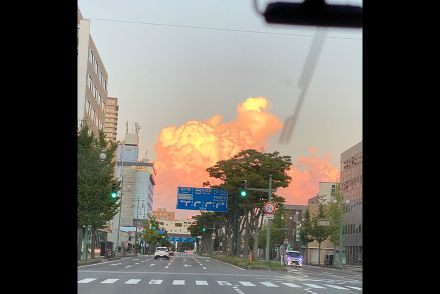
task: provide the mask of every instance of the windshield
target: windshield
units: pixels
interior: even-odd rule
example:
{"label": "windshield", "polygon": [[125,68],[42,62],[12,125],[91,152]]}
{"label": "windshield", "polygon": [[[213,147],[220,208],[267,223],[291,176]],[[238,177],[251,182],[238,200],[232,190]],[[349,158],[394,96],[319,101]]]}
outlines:
{"label": "windshield", "polygon": [[288,257],[292,257],[295,258],[299,257],[302,255],[298,252],[288,252],[287,255]]}
{"label": "windshield", "polygon": [[155,250],[160,251],[167,251],[167,248],[163,247],[159,247]]}

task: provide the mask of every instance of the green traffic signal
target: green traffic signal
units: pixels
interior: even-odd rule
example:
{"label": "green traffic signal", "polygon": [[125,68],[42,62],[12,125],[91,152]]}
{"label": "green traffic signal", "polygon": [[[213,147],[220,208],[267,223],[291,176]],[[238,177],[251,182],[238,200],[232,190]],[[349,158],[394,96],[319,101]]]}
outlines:
{"label": "green traffic signal", "polygon": [[117,196],[117,192],[113,191],[111,194],[112,199],[113,198],[116,198]]}
{"label": "green traffic signal", "polygon": [[205,226],[204,228],[203,226],[202,231],[205,232],[206,230]]}
{"label": "green traffic signal", "polygon": [[240,193],[241,198],[242,197],[246,197],[247,195],[247,191],[245,190],[241,190]]}

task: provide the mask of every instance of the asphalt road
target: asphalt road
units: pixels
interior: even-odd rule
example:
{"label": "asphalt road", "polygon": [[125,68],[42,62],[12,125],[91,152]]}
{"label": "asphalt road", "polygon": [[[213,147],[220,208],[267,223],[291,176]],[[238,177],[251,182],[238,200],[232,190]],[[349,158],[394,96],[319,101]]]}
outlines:
{"label": "asphalt road", "polygon": [[78,294],[143,294],[147,293],[162,294],[166,293],[189,294],[200,294],[204,293],[215,294],[227,293],[234,294],[300,293],[313,294],[327,293],[331,294],[340,293],[360,293],[362,286],[361,274],[343,273],[337,270],[324,269],[311,267],[293,268],[286,272],[259,270],[244,270],[229,264],[207,257],[182,254],[170,258],[170,260],[156,259],[151,256],[128,257],[103,263],[84,266],[78,268]]}

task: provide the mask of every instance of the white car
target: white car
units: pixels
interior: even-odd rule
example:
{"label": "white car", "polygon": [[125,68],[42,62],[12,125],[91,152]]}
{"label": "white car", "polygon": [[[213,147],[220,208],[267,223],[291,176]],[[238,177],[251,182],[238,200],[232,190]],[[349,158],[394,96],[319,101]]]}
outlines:
{"label": "white car", "polygon": [[154,255],[154,259],[160,258],[164,258],[169,259],[169,251],[167,247],[157,247]]}

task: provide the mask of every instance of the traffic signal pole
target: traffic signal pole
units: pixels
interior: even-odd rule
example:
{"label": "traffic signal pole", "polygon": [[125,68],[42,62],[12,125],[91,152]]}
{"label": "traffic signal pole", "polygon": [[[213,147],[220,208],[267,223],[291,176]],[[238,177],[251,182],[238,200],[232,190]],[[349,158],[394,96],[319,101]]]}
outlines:
{"label": "traffic signal pole", "polygon": [[238,201],[239,195],[234,195],[234,204],[233,223],[233,252],[233,256],[237,256],[238,254],[238,230],[239,232],[238,225]]}

